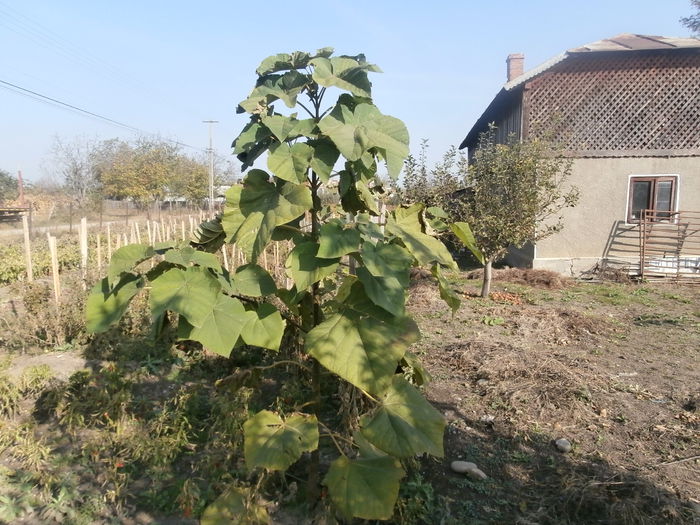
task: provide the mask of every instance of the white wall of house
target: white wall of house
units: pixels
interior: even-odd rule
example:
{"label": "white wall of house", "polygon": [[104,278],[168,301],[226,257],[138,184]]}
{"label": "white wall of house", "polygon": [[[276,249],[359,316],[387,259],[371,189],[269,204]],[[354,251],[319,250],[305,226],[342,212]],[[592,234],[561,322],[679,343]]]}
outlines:
{"label": "white wall of house", "polygon": [[592,269],[605,257],[612,266],[634,265],[638,263],[638,230],[636,225],[626,223],[630,176],[678,175],[677,196],[677,209],[700,211],[700,157],[642,157],[638,158],[587,158],[574,160],[570,183],[579,187],[581,196],[578,206],[563,210],[564,230],[536,244],[532,264],[533,268],[546,268],[569,274],[578,275]]}

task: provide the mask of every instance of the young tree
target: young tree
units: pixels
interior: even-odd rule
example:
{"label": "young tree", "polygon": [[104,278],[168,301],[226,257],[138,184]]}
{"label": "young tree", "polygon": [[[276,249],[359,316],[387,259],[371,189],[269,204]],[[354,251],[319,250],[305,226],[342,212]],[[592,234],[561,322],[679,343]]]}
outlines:
{"label": "young tree", "polygon": [[[331,47],[312,53],[299,52],[271,56],[260,64],[254,90],[239,106],[239,112],[248,112],[251,118],[232,146],[246,170],[266,151],[268,171],[251,169],[242,184],[231,187],[223,214],[201,225],[199,239],[192,244],[123,247],[114,254],[107,277],[93,288],[87,304],[88,325],[94,331],[104,330],[119,319],[133,296],[148,285],[155,326],[163,326],[169,311],[177,313],[178,336],[199,342],[212,351],[228,357],[240,343],[258,348],[273,363],[239,372],[222,381],[239,385],[279,366],[290,368],[281,383],[296,382],[304,397],[285,411],[259,410],[243,425],[245,458],[248,469],[262,482],[267,471],[285,471],[309,452],[306,492],[310,505],[318,504],[320,475],[319,441],[336,451],[322,481],[336,510],[347,518],[390,519],[404,472],[401,461],[426,453],[442,457],[444,420],[414,385],[424,381],[418,361],[406,351],[420,334],[405,310],[405,301],[411,265],[432,267],[442,295],[454,310],[460,304],[441,276],[443,268],[457,268],[445,245],[426,233],[422,203],[397,209],[387,216],[384,228],[372,221],[381,189],[377,175],[382,161],[391,177],[396,178],[408,153],[409,134],[401,120],[382,114],[372,101],[368,73],[380,71],[363,56],[334,56]],[[241,522],[264,520],[251,492],[239,486],[227,492],[205,512],[202,523],[226,522],[222,511],[242,515]],[[285,265],[290,287],[276,281],[257,261],[271,244],[292,245]],[[228,272],[213,254],[224,243],[235,243],[250,262]],[[357,393],[364,401],[350,407],[337,403],[339,389]],[[339,206],[324,205],[320,197],[322,188],[338,192]],[[138,264],[157,255],[163,259],[151,269]],[[332,88],[342,93],[328,104]],[[355,259],[355,271],[342,260]],[[345,426],[337,411],[348,414]],[[358,419],[353,409],[365,411]]]}
{"label": "young tree", "polygon": [[495,128],[481,135],[473,164],[469,166],[465,199],[467,222],[472,226],[473,240],[484,258],[484,278],[481,295],[486,298],[490,292],[492,263],[506,254],[509,246],[521,247],[527,243],[543,239],[561,230],[563,225],[561,216],[556,216],[563,208],[575,206],[579,196],[578,188],[566,186],[571,170],[571,161],[563,157],[558,149],[546,140],[519,141],[513,134],[509,137],[506,144],[497,144],[495,137]]}
{"label": "young tree", "polygon": [[680,18],[680,21],[684,26],[691,30],[694,35],[700,36],[700,0],[691,0],[691,6],[695,9],[695,13],[687,17]]}
{"label": "young tree", "polygon": [[432,168],[428,168],[426,158],[427,142],[425,138],[421,143],[420,153],[417,160],[410,154],[404,165],[404,175],[400,195],[401,203],[410,204],[421,202],[426,205],[430,224],[440,235],[449,246],[454,247],[459,244],[445,222],[453,223],[466,220],[466,208],[464,199],[460,198],[465,189],[468,166],[468,161],[465,155],[452,146],[446,151],[441,160]]}

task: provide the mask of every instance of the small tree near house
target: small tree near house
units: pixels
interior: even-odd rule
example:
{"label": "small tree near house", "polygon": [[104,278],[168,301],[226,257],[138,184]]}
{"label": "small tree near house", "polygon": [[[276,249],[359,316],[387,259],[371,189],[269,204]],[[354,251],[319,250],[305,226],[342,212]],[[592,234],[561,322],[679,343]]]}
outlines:
{"label": "small tree near house", "polygon": [[572,161],[562,156],[561,151],[549,141],[538,139],[521,141],[511,134],[505,144],[497,144],[495,137],[495,127],[491,127],[489,131],[482,134],[474,161],[469,167],[467,177],[466,220],[471,225],[475,244],[483,255],[484,277],[481,296],[487,298],[490,292],[492,267],[493,262],[503,257],[510,246],[521,247],[528,243],[543,239],[563,229],[562,216],[558,215],[563,208],[576,206],[579,196],[578,189],[567,184],[571,171]]}

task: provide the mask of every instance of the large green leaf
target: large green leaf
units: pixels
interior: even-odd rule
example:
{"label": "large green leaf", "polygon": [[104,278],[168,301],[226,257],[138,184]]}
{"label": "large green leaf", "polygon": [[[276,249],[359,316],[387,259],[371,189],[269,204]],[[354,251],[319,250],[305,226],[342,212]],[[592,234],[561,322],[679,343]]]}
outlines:
{"label": "large green leaf", "polygon": [[[356,217],[357,228],[360,232],[364,240],[374,242],[383,241],[385,237],[382,228],[372,220],[371,216],[367,213],[359,213]],[[412,264],[414,258],[409,257],[410,263],[408,264]],[[363,250],[365,249],[363,244]]]}
{"label": "large green leaf", "polygon": [[420,454],[428,453],[438,457],[443,457],[443,438],[445,423],[443,416],[431,406],[418,390],[407,382],[402,376],[396,375],[393,379],[391,386],[383,398],[380,406],[373,415],[363,415],[360,421],[361,433],[368,441],[381,450],[395,457],[409,457]]}
{"label": "large green leaf", "polygon": [[312,119],[298,120],[295,114],[291,116],[278,115],[262,116],[263,123],[281,143],[301,136],[307,136],[314,135],[313,131],[316,125],[315,121]]}
{"label": "large green leaf", "polygon": [[237,155],[249,151],[257,144],[264,142],[269,142],[271,139],[272,133],[269,128],[261,123],[261,119],[257,114],[250,118],[250,121],[232,143],[233,153]]}
{"label": "large green leaf", "polygon": [[210,313],[203,320],[200,327],[194,327],[187,321],[181,318],[178,327],[178,338],[199,341],[203,346],[225,357],[229,357],[240,335],[243,328],[250,320],[249,314],[239,300],[220,293]]}
{"label": "large green leaf", "polygon": [[338,266],[339,258],[321,258],[317,256],[319,245],[311,241],[299,243],[293,248],[288,257],[286,263],[287,273],[293,280],[298,290],[305,290],[313,284],[334,273]]}
{"label": "large green leaf", "polygon": [[329,87],[337,87],[349,91],[355,95],[363,97],[371,97],[371,84],[367,75],[367,71],[376,72],[382,71],[377,66],[360,61],[352,57],[340,56],[331,58],[316,58],[310,61],[310,64],[314,66],[312,77],[320,86]]}
{"label": "large green leaf", "polygon": [[260,75],[265,75],[271,73],[292,69],[306,68],[311,57],[309,53],[297,51],[291,54],[285,53],[279,54],[268,57],[262,61],[260,65],[255,71]]}
{"label": "large green leaf", "polygon": [[279,350],[279,349],[286,325],[280,313],[272,304],[266,303],[257,304],[256,310],[249,310],[247,313],[248,320],[242,329],[241,336],[245,343],[250,345],[273,350]]}
{"label": "large green leaf", "polygon": [[258,468],[265,468],[269,470],[285,470],[299,459],[303,452],[315,450],[318,446],[319,435],[318,428],[318,422],[315,416],[303,414],[295,414],[284,420],[274,413],[263,409],[244,423],[244,453],[246,463],[249,469]]}
{"label": "large green leaf", "polygon": [[375,107],[369,104],[360,104],[356,107],[354,112],[347,105],[337,104],[332,111],[321,120],[318,125],[321,132],[328,136],[345,158],[351,161],[358,160],[365,151],[371,147],[366,132],[366,127],[372,119],[376,118],[379,112]]}
{"label": "large green leaf", "polygon": [[461,302],[459,298],[454,291],[445,277],[439,265],[435,264],[433,267],[432,272],[438,283],[440,295],[441,297],[451,309],[453,314],[459,309]]}
{"label": "large green leaf", "polygon": [[362,283],[366,293],[373,303],[396,316],[400,316],[404,315],[405,311],[404,305],[405,301],[405,288],[397,278],[393,276],[382,277],[371,274],[367,268],[363,267],[359,267],[356,272],[357,276]]}
{"label": "large green leaf", "polygon": [[245,180],[244,186],[234,186],[227,193],[227,202],[222,220],[229,242],[235,242],[251,261],[255,262],[270,241],[274,228],[288,223],[301,215],[313,206],[310,189],[304,185],[282,182],[276,185],[270,182],[268,174],[261,170],[251,170]]}
{"label": "large green leaf", "polygon": [[308,83],[308,77],[304,74],[300,73],[294,69],[283,74],[269,74],[259,77],[258,84],[252,91],[248,98],[239,103],[239,107],[238,112],[256,113],[261,112],[271,103],[278,99],[282,100],[288,108],[294,108],[296,105],[296,99]]}
{"label": "large green leaf", "polygon": [[228,299],[237,300],[222,294],[219,298],[219,303],[214,306],[210,314],[204,320],[200,329],[190,324],[184,316],[178,318],[177,335],[179,340],[188,340],[200,342],[205,348],[225,357],[229,357],[233,349],[241,344],[240,334],[242,325],[249,321],[249,317],[244,307],[233,306]]}
{"label": "large green leaf", "polygon": [[125,312],[131,299],[140,291],[144,284],[143,278],[132,274],[123,274],[120,280],[114,287],[110,286],[108,277],[103,279],[94,285],[87,299],[86,308],[86,328],[88,332],[95,333],[104,332],[112,325],[119,321]]}
{"label": "large green leaf", "polygon": [[196,327],[201,327],[210,315],[217,302],[221,285],[208,269],[197,267],[189,267],[184,270],[177,268],[169,269],[152,282],[150,301],[153,316],[156,318],[168,310],[176,312],[184,316],[190,324]]}
{"label": "large green leaf", "polygon": [[382,115],[374,105],[366,103],[360,103],[352,111],[347,105],[337,104],[332,111],[319,122],[319,129],[331,139],[342,154],[350,161],[358,161],[366,151],[373,147],[380,152],[386,161],[389,174],[394,179],[398,176],[409,151],[408,147],[409,141],[408,131],[402,121],[393,117]]}
{"label": "large green leaf", "polygon": [[483,266],[485,263],[485,257],[478,247],[473,233],[468,223],[462,222],[457,222],[451,225],[451,230],[472,253]]}
{"label": "large green leaf", "polygon": [[396,244],[388,244],[381,242],[375,245],[370,242],[365,242],[362,247],[361,258],[366,268],[373,276],[380,277],[394,277],[404,288],[409,285],[410,277],[409,271],[413,261],[413,258],[407,250]]}
{"label": "large green leaf", "polygon": [[277,291],[276,284],[268,272],[260,266],[255,264],[247,264],[237,268],[232,280],[232,292],[252,297],[260,297],[273,294]]}
{"label": "large green leaf", "polygon": [[449,252],[442,242],[424,233],[420,218],[420,214],[423,208],[423,204],[415,204],[407,208],[398,208],[388,218],[386,228],[387,233],[394,235],[402,241],[413,256],[421,265],[429,265],[435,262],[456,270],[457,265]]}
{"label": "large green leaf", "polygon": [[[343,304],[345,308],[350,309],[378,320],[390,324],[394,324],[396,320],[395,316],[376,304],[368,295],[363,283],[361,283],[356,275],[346,275],[342,284],[336,296],[336,301]],[[416,339],[419,335],[416,327],[414,335]],[[408,323],[414,326],[414,324]]]}
{"label": "large green leaf", "polygon": [[371,520],[387,520],[392,517],[395,504],[398,496],[400,479],[404,476],[404,472],[398,459],[387,456],[350,459],[344,455],[332,462],[323,482],[328,488],[328,492],[333,503],[343,515],[349,519],[353,517]]}
{"label": "large green leaf", "polygon": [[338,219],[331,219],[321,227],[320,231],[319,246],[317,257],[329,259],[340,257],[358,250],[360,242],[360,234],[358,230],[354,228],[345,228],[342,222]]}
{"label": "large green leaf", "polygon": [[333,143],[327,139],[321,139],[317,140],[312,140],[306,143],[313,148],[313,157],[311,161],[311,168],[321,181],[328,182],[334,166],[339,157],[340,153]]}
{"label": "large green leaf", "polygon": [[291,145],[284,143],[276,143],[270,148],[267,162],[268,168],[274,175],[281,179],[295,183],[300,183],[306,181],[313,154],[313,150],[307,143],[299,142]]}
{"label": "large green leaf", "polygon": [[108,280],[110,285],[113,286],[119,281],[120,277],[123,272],[129,272],[133,270],[135,266],[153,256],[155,252],[151,246],[142,244],[130,244],[117,249],[112,255],[108,271]]}
{"label": "large green leaf", "polygon": [[204,510],[200,519],[200,525],[262,525],[269,524],[270,520],[266,508],[251,501],[252,497],[249,489],[237,488],[229,488],[224,492]]}
{"label": "large green leaf", "polygon": [[347,309],[334,315],[311,330],[306,336],[305,349],[326,368],[358,387],[372,394],[381,394],[389,387],[391,376],[407,347],[418,338],[418,330],[414,322],[407,318],[398,318],[385,321]]}
{"label": "large green leaf", "polygon": [[353,213],[369,211],[376,215],[379,214],[376,198],[367,184],[361,179],[355,177],[353,173],[347,170],[343,170],[339,172],[340,179],[338,186],[338,190],[341,197],[342,208],[347,212]]}
{"label": "large green leaf", "polygon": [[210,268],[219,271],[221,270],[221,265],[214,254],[196,250],[189,246],[187,246],[180,249],[172,249],[166,252],[164,256],[164,261],[186,267],[190,266],[192,264],[207,268]]}
{"label": "large green leaf", "polygon": [[264,59],[256,70],[259,75],[265,75],[271,73],[292,69],[298,69],[307,68],[310,58],[323,57],[327,58],[331,56],[334,50],[330,47],[325,47],[316,51],[315,55],[311,56],[308,52],[295,51],[294,53],[284,53],[271,56]]}

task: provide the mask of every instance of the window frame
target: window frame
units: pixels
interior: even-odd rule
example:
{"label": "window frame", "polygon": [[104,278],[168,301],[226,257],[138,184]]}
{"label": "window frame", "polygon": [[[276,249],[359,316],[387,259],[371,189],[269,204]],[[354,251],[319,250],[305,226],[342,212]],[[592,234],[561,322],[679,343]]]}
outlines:
{"label": "window frame", "polygon": [[[669,213],[678,212],[680,178],[678,174],[658,174],[638,175],[634,175],[629,175],[627,189],[627,199],[625,219],[626,223],[632,225],[639,224],[641,219],[632,217],[633,207],[632,209],[633,199],[633,186],[635,182],[651,182],[651,193],[650,197],[651,205],[655,206],[657,194],[658,182],[671,182],[671,204]],[[656,209],[654,207],[645,209]]]}

